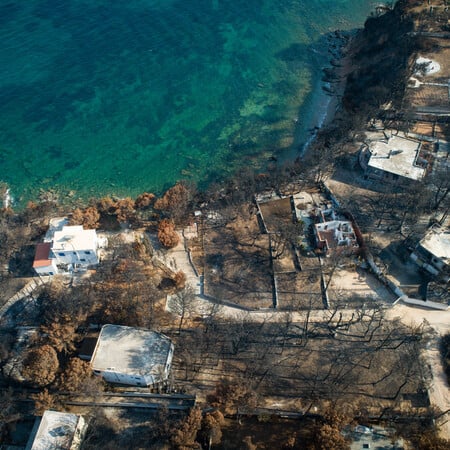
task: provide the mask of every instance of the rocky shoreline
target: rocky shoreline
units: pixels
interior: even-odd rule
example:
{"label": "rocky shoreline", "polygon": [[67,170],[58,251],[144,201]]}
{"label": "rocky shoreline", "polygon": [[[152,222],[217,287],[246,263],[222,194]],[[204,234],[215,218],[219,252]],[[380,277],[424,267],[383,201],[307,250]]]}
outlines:
{"label": "rocky shoreline", "polygon": [[[321,89],[327,94],[328,102],[326,110],[321,122],[316,129],[316,134],[321,128],[325,128],[332,123],[336,115],[342,106],[341,100],[345,90],[347,74],[352,70],[351,51],[353,42],[358,35],[358,31],[354,32],[349,32],[336,30],[330,38],[329,48],[330,62],[331,67],[326,67],[322,70],[323,74],[322,80],[324,84]],[[302,153],[306,152],[309,146],[307,144],[302,151]]]}

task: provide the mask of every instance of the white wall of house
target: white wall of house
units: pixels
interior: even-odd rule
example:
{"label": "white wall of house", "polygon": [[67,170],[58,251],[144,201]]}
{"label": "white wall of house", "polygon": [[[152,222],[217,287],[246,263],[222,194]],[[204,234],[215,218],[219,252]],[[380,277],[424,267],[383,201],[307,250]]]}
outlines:
{"label": "white wall of house", "polygon": [[38,267],[34,267],[34,269],[38,275],[45,276],[50,275],[54,275],[58,273],[58,269],[56,265],[56,260],[52,259],[54,260],[50,260],[51,262],[48,266]]}
{"label": "white wall of house", "polygon": [[170,372],[174,349],[174,345],[167,336],[153,331],[118,325],[106,324],[101,329],[91,361],[91,367],[95,375],[103,377],[106,382],[140,386],[148,386],[166,380]]}
{"label": "white wall of house", "polygon": [[173,359],[174,345],[171,344],[164,369],[161,365],[161,372],[157,374],[155,373],[140,374],[134,373],[126,373],[112,368],[108,370],[99,370],[93,369],[94,375],[102,377],[106,382],[113,383],[137,386],[150,386],[154,384],[168,379],[170,373],[172,360]]}
{"label": "white wall of house", "polygon": [[103,378],[106,382],[113,383],[123,384],[137,386],[148,386],[154,384],[155,381],[151,375],[130,374],[122,373],[117,371],[111,370],[100,371],[98,370],[94,370],[94,374]]}
{"label": "white wall of house", "polygon": [[442,271],[443,270],[445,266],[445,262],[440,258],[433,256],[431,260],[431,264],[435,267],[440,271]]}
{"label": "white wall of house", "polygon": [[50,221],[50,226],[43,243],[37,246],[35,259],[33,267],[38,275],[53,275],[59,273],[69,273],[73,270],[81,269],[85,269],[90,266],[96,265],[100,262],[98,257],[99,241],[95,230],[84,230],[82,226],[67,226],[67,218],[55,218]]}
{"label": "white wall of house", "polygon": [[[431,230],[417,246],[410,256],[413,261],[422,268],[426,270],[430,273],[435,276],[450,270],[450,265],[446,263],[448,259],[438,256],[434,253],[444,254],[444,255],[448,254],[448,244],[445,245],[449,240],[438,240],[432,230]],[[429,240],[434,238],[436,239],[431,244]]]}
{"label": "white wall of house", "polygon": [[94,265],[99,263],[98,259],[96,249],[77,250],[71,250],[67,248],[70,246],[66,246],[65,249],[61,248],[59,249],[53,248],[53,251],[58,264],[78,264],[87,266],[88,265]]}

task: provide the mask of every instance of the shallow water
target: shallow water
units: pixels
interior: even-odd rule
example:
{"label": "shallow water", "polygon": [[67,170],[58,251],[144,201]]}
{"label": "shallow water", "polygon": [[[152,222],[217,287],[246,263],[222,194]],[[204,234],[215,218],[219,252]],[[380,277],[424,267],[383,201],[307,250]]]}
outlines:
{"label": "shallow water", "polygon": [[225,177],[241,166],[262,167],[270,154],[288,149],[291,153],[295,129],[306,142],[308,131],[319,119],[323,97],[320,93],[321,70],[329,58],[323,35],[336,29],[350,29],[361,26],[371,9],[371,2],[350,0],[239,0],[129,0],[125,2],[113,0],[31,0],[20,2],[2,0],[0,4],[0,94],[0,179],[8,183],[17,201],[36,197],[39,189],[73,190],[84,197],[109,193],[134,195],[143,191],[160,191],[182,177],[204,184]]}

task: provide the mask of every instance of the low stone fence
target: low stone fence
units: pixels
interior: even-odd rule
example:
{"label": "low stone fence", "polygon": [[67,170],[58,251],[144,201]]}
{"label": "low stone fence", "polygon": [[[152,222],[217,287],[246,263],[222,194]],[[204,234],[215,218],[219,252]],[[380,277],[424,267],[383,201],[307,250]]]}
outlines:
{"label": "low stone fence", "polygon": [[411,298],[405,295],[404,295],[400,297],[399,296],[399,300],[407,304],[410,304],[424,307],[432,309],[443,310],[448,310],[449,308],[448,304],[439,303],[431,301],[427,301],[416,299]]}
{"label": "low stone fence", "polygon": [[192,257],[192,253],[188,245],[186,235],[185,237],[184,229],[182,232],[182,237],[185,251],[187,255],[188,259],[188,261],[196,277],[199,277],[200,275],[195,265]]}
{"label": "low stone fence", "polygon": [[37,288],[50,280],[52,277],[35,277],[25,286],[19,291],[10,298],[0,309],[0,317],[2,317],[9,309],[13,305],[20,300],[31,295],[32,292]]}

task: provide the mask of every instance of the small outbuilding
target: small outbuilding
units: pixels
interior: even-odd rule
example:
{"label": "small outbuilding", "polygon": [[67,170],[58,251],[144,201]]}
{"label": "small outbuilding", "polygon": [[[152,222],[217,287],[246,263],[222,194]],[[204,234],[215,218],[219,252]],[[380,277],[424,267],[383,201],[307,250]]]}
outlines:
{"label": "small outbuilding", "polygon": [[117,325],[106,324],[102,327],[91,361],[91,366],[95,375],[100,376],[107,382],[139,386],[149,386],[167,380],[170,372],[174,349],[172,342],[168,337],[161,333],[149,330]]}
{"label": "small outbuilding", "polygon": [[41,418],[36,419],[35,425],[29,439],[25,450],[47,450],[51,449],[70,450],[78,450],[81,446],[82,441],[86,432],[87,425],[83,417],[75,414],[46,410]]}

